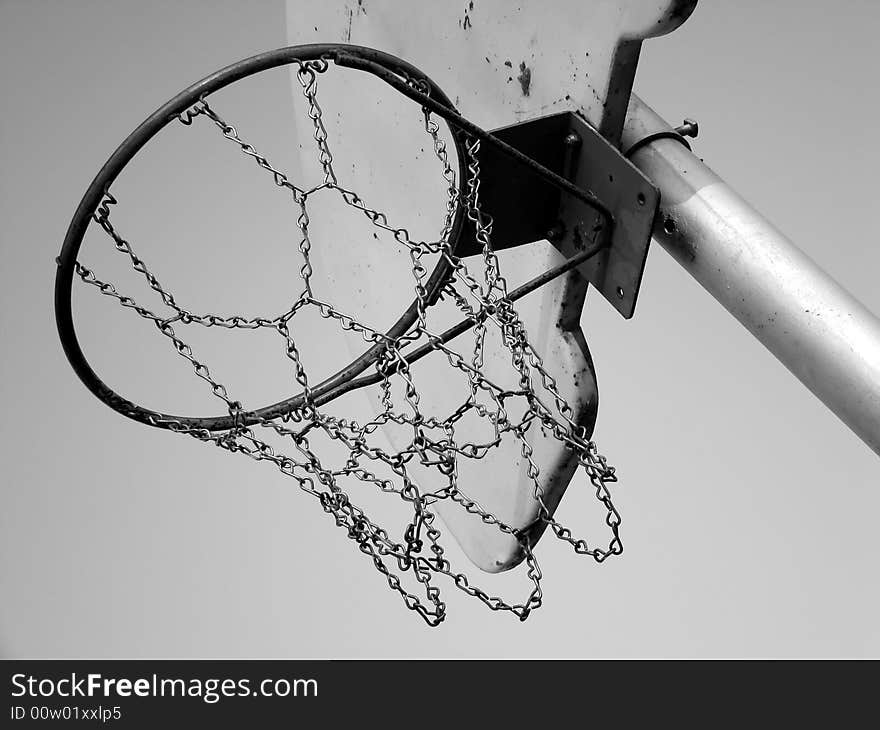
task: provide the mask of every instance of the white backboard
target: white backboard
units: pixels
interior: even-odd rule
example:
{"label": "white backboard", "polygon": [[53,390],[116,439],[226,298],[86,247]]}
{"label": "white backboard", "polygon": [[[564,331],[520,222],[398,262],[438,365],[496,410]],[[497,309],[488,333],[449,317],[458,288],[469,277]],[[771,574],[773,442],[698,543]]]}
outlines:
{"label": "white backboard", "polygon": [[[613,144],[618,141],[643,39],[671,32],[689,17],[696,0],[590,0],[557,2],[550,13],[546,3],[479,0],[460,2],[406,2],[386,0],[338,0],[322,3],[287,0],[288,40],[291,45],[321,42],[348,43],[376,48],[403,58],[422,70],[443,89],[465,117],[487,130],[565,110],[578,111]],[[445,201],[420,122],[419,108],[365,75],[352,72],[321,82],[327,91],[325,115],[330,142],[345,184],[387,215],[426,235],[440,227]],[[592,432],[599,402],[591,358],[578,322],[588,284],[576,271],[551,283],[518,304],[532,342],[553,375],[579,423]],[[313,254],[334,295],[349,295],[348,306],[377,325],[390,325],[412,297],[407,253],[368,239],[356,223],[342,217],[334,220],[333,231],[314,246]],[[459,480],[464,490],[491,512],[518,529],[534,524],[539,509],[516,443],[464,469]],[[523,558],[519,542],[461,511],[441,508],[439,512],[471,560],[485,570],[495,572],[513,567]],[[578,466],[556,439],[537,437],[533,447],[547,504],[554,510]],[[501,252],[502,273],[514,286],[566,260],[563,252],[543,242]],[[414,371],[423,405],[441,407],[453,397],[444,361],[418,363]],[[499,344],[486,356],[485,370],[500,378],[510,355]],[[314,147],[302,145],[303,166],[315,165]],[[363,343],[354,343],[352,356],[363,352]],[[294,80],[294,94],[302,93]]]}

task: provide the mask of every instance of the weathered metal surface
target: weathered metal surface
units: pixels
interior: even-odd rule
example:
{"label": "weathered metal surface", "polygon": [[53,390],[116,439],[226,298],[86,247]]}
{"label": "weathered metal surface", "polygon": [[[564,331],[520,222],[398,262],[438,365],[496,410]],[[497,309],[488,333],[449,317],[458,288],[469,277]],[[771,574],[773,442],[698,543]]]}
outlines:
{"label": "weathered metal surface", "polygon": [[[662,194],[661,211],[654,233],[656,239],[691,275],[876,453],[880,454],[880,320],[866,308],[724,182],[689,149],[674,139],[656,138],[633,153],[631,160],[659,186]],[[645,137],[671,127],[636,96],[632,97],[623,136],[624,149]]]}
{"label": "weathered metal surface", "polygon": [[[597,196],[608,208],[615,222],[610,249],[582,267],[580,272],[625,318],[633,315],[660,195],[649,180],[576,113],[563,112],[495,130],[491,133],[558,174],[568,177],[579,187]],[[594,208],[553,186],[526,167],[488,145],[480,153],[483,209],[494,217],[493,246],[497,251],[548,238],[567,256],[584,249],[592,238],[596,227],[603,223]],[[462,256],[476,255],[480,250],[471,232],[459,250]]]}
{"label": "weathered metal surface", "polygon": [[[571,125],[570,134],[576,134],[590,153],[580,155],[571,176],[576,184],[593,192],[612,210],[615,219],[611,248],[606,252],[583,266],[580,273],[625,317],[632,317],[634,312],[660,196],[655,186],[636,168],[577,115],[571,114],[569,120]],[[584,248],[592,226],[597,223],[597,216],[579,201],[569,197],[564,197],[560,217],[566,227],[566,237],[562,246],[564,255],[570,255]]]}
{"label": "weathered metal surface", "polygon": [[[347,0],[322,3],[288,0],[288,41],[293,44],[326,41],[354,43],[381,49],[411,61],[438,82],[464,116],[488,130],[562,111],[578,112],[613,145],[618,144],[642,40],[672,31],[688,18],[696,0],[564,0],[553,4],[479,0],[459,3],[380,0]],[[357,190],[374,190],[377,196],[394,190],[393,209],[399,209],[416,230],[442,214],[443,198],[431,191],[421,173],[431,153],[411,115],[383,102],[370,104],[358,96],[358,75],[353,73],[337,91],[342,102],[327,123],[331,145],[357,145],[361,155],[344,180]],[[555,373],[561,393],[572,406],[574,419],[591,434],[599,402],[591,357],[579,324],[588,283],[580,272],[574,271],[522,300],[518,307],[539,354]],[[340,219],[333,239],[313,251],[332,288],[361,292],[360,301],[372,312],[392,312],[407,300],[392,284],[408,280],[389,263],[376,261],[350,245],[354,232]],[[525,461],[516,450],[501,451],[461,480],[471,486],[471,495],[507,523],[526,527],[534,523],[537,512]],[[485,570],[498,571],[514,566],[523,558],[518,541],[478,522],[440,511],[470,560]],[[554,510],[577,467],[570,454],[545,437],[534,440],[532,460],[540,467],[546,502]],[[565,262],[567,242],[560,246],[527,246],[500,253],[503,275],[514,285]],[[418,364],[419,386],[424,402],[448,400],[448,376],[427,358]],[[487,352],[485,369],[491,374],[505,366],[503,352]],[[409,157],[389,159],[388,150],[409,150]]]}

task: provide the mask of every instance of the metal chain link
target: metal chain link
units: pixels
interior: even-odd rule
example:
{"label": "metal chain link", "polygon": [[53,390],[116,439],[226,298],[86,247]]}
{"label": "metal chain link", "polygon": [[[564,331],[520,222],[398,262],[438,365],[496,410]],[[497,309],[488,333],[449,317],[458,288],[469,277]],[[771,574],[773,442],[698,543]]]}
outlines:
{"label": "metal chain link", "polygon": [[[577,553],[591,556],[598,562],[623,551],[619,535],[620,517],[607,486],[617,478],[583,428],[574,423],[572,410],[529,340],[524,325],[508,297],[507,284],[491,244],[492,218],[480,209],[479,140],[467,139],[467,196],[460,199],[454,170],[437,123],[424,108],[424,125],[447,185],[446,217],[437,241],[418,241],[338,182],[317,96],[318,78],[330,65],[324,60],[299,62],[296,75],[306,99],[324,182],[313,188],[299,187],[250,144],[203,99],[177,119],[187,127],[203,116],[272,178],[276,186],[290,193],[299,213],[302,292],[285,312],[269,317],[193,313],[179,304],[110,221],[112,208],[118,201],[108,192],[92,217],[172,313],[165,318],[142,306],[78,262],[75,270],[81,280],[154,324],[225,406],[236,426],[220,434],[172,420],[161,421],[164,426],[229,451],[273,464],[308,494],[372,563],[407,606],[434,627],[446,617],[446,606],[432,578],[437,574],[449,579],[456,588],[496,611],[507,611],[524,620],[542,604],[541,571],[528,536],[534,525],[518,527],[506,524],[468,495],[458,482],[461,460],[483,459],[508,439],[518,443],[541,521]],[[393,339],[312,294],[308,199],[319,190],[334,190],[345,204],[362,212],[376,228],[386,232],[409,250],[415,283],[417,322],[409,332]],[[246,426],[241,416],[246,412],[175,330],[177,324],[236,329],[268,329],[277,332],[304,396],[301,407],[276,418],[260,418]],[[365,424],[328,415],[313,404],[309,379],[288,323],[305,307],[315,309],[322,318],[385,348],[374,367],[379,375],[381,411]],[[446,556],[435,508],[441,502],[454,504],[486,525],[519,541],[531,588],[519,604],[490,594],[452,566]],[[611,538],[606,548],[593,546],[556,520],[546,502],[529,434],[537,424],[574,454],[605,510]],[[404,349],[418,343],[428,343],[467,379],[469,397],[443,417],[424,414]],[[437,253],[451,265],[453,276],[441,292],[473,323],[474,343],[469,359],[450,348],[428,327],[424,256]],[[360,482],[397,497],[411,509],[412,516],[401,530],[391,531],[372,520],[342,487]],[[490,326],[497,328],[519,381],[515,390],[501,388],[482,373],[486,333]],[[453,253],[453,218],[463,205],[482,251],[482,284]],[[347,456],[339,468],[329,468],[310,445],[309,436],[318,430],[347,449]],[[412,437],[406,447],[389,454],[370,437],[390,423],[411,428]],[[459,441],[456,426],[468,412],[489,424],[493,437],[482,443]],[[414,478],[412,465],[437,470],[442,487],[429,489]],[[281,453],[260,436],[269,430],[289,444],[290,453]],[[508,402],[525,403],[524,415],[514,422],[508,413]],[[402,383],[403,402],[394,401],[392,383]],[[423,92],[428,85],[419,79],[406,81]],[[389,470],[393,477],[378,477],[376,467]],[[412,573],[412,590],[403,585],[406,573]],[[542,393],[550,399],[552,407],[541,401]]]}

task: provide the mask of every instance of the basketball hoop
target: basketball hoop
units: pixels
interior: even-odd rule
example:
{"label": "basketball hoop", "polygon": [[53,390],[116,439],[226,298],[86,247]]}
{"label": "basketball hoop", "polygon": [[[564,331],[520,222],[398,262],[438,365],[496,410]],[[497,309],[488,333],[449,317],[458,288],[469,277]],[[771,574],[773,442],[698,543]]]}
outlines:
{"label": "basketball hoop", "polygon": [[[617,512],[608,485],[617,480],[583,425],[578,425],[555,380],[532,345],[513,303],[552,279],[615,251],[616,217],[610,206],[560,173],[460,116],[442,90],[411,64],[381,51],[348,45],[308,45],[274,50],[234,64],[191,86],[157,110],[120,145],[90,185],[73,218],[58,259],[55,297],[58,331],[67,356],[78,376],[94,395],[122,415],[148,425],[177,432],[275,466],[309,494],[370,560],[407,605],[433,626],[443,621],[447,610],[433,579],[444,575],[456,587],[494,610],[509,611],[523,620],[542,603],[541,574],[532,543],[547,526],[578,553],[592,556],[598,562],[622,552]],[[285,190],[299,213],[302,290],[284,312],[271,315],[222,317],[184,310],[113,221],[113,182],[135,155],[163,128],[176,122],[191,127],[207,124],[219,131]],[[317,97],[318,79],[330,69],[370,73],[422,107],[425,131],[446,182],[445,219],[435,240],[420,241],[339,181]],[[75,277],[151,323],[225,406],[222,415],[192,417],[162,413],[137,404],[107,386],[89,365],[77,339],[71,309],[72,285]],[[318,192],[337,195],[343,204],[363,214],[372,226],[406,248],[411,260],[415,298],[390,328],[380,329],[313,295],[308,200]],[[481,175],[499,155],[525,171],[526,191],[554,189],[556,195],[596,215],[581,250],[562,264],[511,291],[502,273],[493,239],[495,221],[481,208]],[[323,178],[316,186],[294,182],[251,145],[209,103],[210,94],[250,75],[284,65],[292,65],[305,96]],[[279,336],[300,390],[292,395],[263,407],[246,407],[219,382],[183,338],[182,330],[191,326],[270,330]],[[453,568],[446,556],[436,510],[439,501],[456,506],[519,541],[532,589],[520,603],[500,599],[471,584],[466,574]],[[572,535],[545,503],[540,469],[531,459],[530,434],[540,428],[571,453],[594,487],[611,535],[603,548]],[[460,463],[484,457],[503,441],[514,441],[527,464],[540,520],[526,527],[509,525],[468,496],[467,485],[458,483]],[[360,334],[369,345],[362,355],[319,384],[310,380],[289,325],[305,309],[316,310],[327,323]],[[100,227],[161,302],[164,312],[153,311],[121,292],[77,259],[84,236],[92,221]],[[452,375],[466,380],[469,396],[442,414],[423,412],[409,366],[430,352],[444,355]],[[373,520],[351,499],[349,485],[364,484],[405,502],[412,514],[407,524],[390,529]],[[354,388],[377,387],[382,408],[365,424],[331,415],[321,408]],[[494,328],[508,352],[516,388],[501,387],[482,371],[482,350],[487,331]],[[430,328],[426,314],[440,299],[453,303],[461,313],[461,323],[438,333]],[[455,430],[466,413],[488,423],[495,437],[487,443],[466,442]],[[412,437],[403,448],[388,453],[375,443],[374,434],[389,423],[411,430]],[[345,447],[347,458],[333,465],[309,443],[309,435],[318,431]],[[649,235],[656,199],[646,205],[640,192],[641,216],[631,216]],[[458,157],[455,167],[439,134],[438,116],[448,125]],[[469,332],[473,338],[466,357],[452,348],[449,342]],[[436,478],[430,485],[412,477],[411,463],[430,469]],[[269,431],[282,437],[290,448],[283,454],[260,437]],[[423,596],[409,591],[400,580],[410,572]],[[379,477],[373,463],[391,471],[393,478]],[[433,271],[422,264],[425,256],[438,257]],[[402,385],[403,398],[393,396],[392,382]],[[465,262],[464,249],[477,255]]]}

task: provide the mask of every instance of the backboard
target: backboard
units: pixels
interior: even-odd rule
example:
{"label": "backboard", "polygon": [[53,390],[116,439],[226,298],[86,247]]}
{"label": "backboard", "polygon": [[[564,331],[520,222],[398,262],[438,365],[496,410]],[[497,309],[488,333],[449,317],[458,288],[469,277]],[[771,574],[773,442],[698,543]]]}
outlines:
{"label": "backboard", "polygon": [[[323,3],[287,0],[288,41],[292,45],[319,42],[338,42],[369,46],[401,57],[427,73],[453,101],[461,114],[486,129],[494,129],[564,111],[575,111],[614,145],[619,142],[642,40],[671,32],[689,17],[697,0],[568,0],[552,3],[477,0],[457,2],[406,2],[391,0],[338,0]],[[347,73],[332,90],[334,112],[325,119],[329,137],[355,162],[344,170],[344,184],[360,191],[370,191],[389,209],[401,212],[410,228],[431,230],[443,215],[441,189],[429,179],[431,150],[426,146],[417,106],[406,106],[364,88],[371,82]],[[572,407],[574,419],[592,433],[599,402],[592,360],[579,323],[588,283],[577,269],[533,293],[519,307],[536,350],[557,381],[560,392]],[[359,315],[390,325],[412,293],[404,252],[403,269],[395,270],[395,252],[363,237],[362,227],[341,217],[313,251],[316,269],[323,269],[333,292],[349,292]],[[529,463],[515,448],[500,448],[460,475],[470,495],[503,521],[527,532],[534,523],[531,540],[537,540],[543,527],[527,474]],[[439,512],[469,558],[485,571],[499,572],[517,565],[524,556],[516,538],[489,528],[469,514],[441,508]],[[520,247],[500,253],[502,274],[514,285],[563,262],[577,243],[567,234],[549,244]],[[545,500],[555,510],[578,465],[556,439],[536,438],[531,458],[540,469]],[[428,358],[414,369],[423,405],[439,407],[450,399],[449,384],[440,364]],[[483,367],[501,379],[506,351],[490,342]],[[314,159],[313,149],[303,147],[303,166]],[[293,80],[293,93],[300,96],[302,88]]]}

